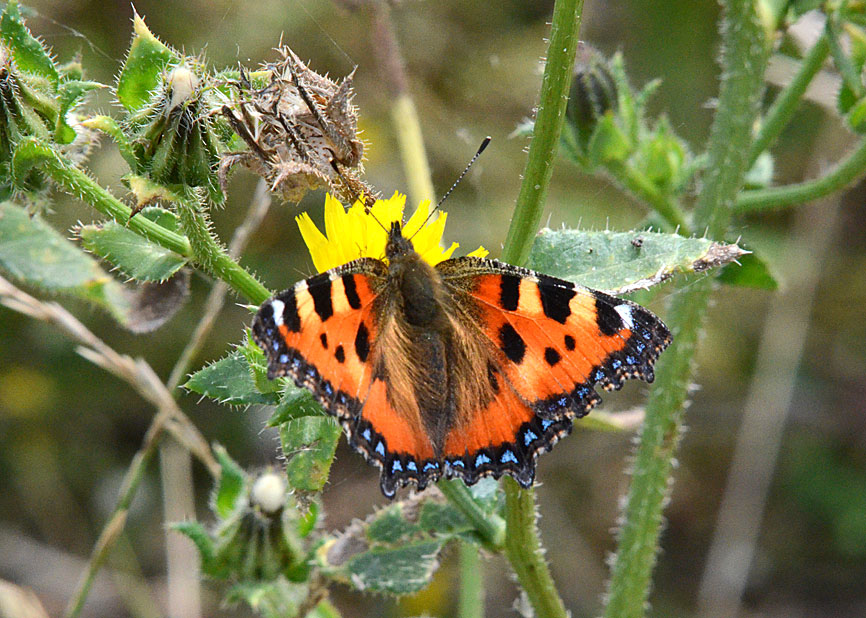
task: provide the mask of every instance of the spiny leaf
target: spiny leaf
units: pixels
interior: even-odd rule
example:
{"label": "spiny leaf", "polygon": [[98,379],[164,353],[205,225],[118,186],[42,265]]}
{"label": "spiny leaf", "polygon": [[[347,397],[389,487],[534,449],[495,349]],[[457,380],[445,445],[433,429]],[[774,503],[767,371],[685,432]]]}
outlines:
{"label": "spiny leaf", "polygon": [[205,367],[191,376],[184,386],[191,391],[216,399],[223,403],[234,405],[265,404],[275,405],[278,401],[278,396],[274,393],[262,393],[258,391],[246,358],[242,352],[235,351],[228,356]]}
{"label": "spiny leaf", "polygon": [[[345,531],[333,537],[326,538],[315,554],[316,563],[325,575],[362,590],[401,595],[418,591],[429,583],[438,564],[438,554],[448,540],[456,538],[477,542],[471,523],[434,488],[425,492],[391,504],[369,516],[366,520],[353,522]],[[491,494],[495,497],[489,502],[490,516],[501,515],[502,503],[495,495],[497,483],[494,481],[480,491],[483,495]]]}
{"label": "spiny leaf", "polygon": [[293,419],[308,416],[321,416],[325,414],[320,405],[308,390],[298,387],[287,381],[279,402],[276,406],[272,415],[267,422],[267,426],[276,427]]}
{"label": "spiny leaf", "polygon": [[726,284],[769,290],[776,290],[780,285],[771,272],[766,261],[754,253],[751,253],[738,258],[736,263],[732,263],[723,267],[719,273],[718,280]]}
{"label": "spiny leaf", "polygon": [[83,226],[78,232],[84,247],[114,265],[126,276],[136,280],[158,282],[167,280],[187,263],[187,259],[144,238],[128,228],[113,221],[103,223]]}
{"label": "spiny leaf", "polygon": [[50,55],[41,42],[30,33],[20,13],[17,0],[9,0],[0,18],[0,39],[9,47],[15,60],[16,65],[23,71],[43,76],[49,79],[56,84],[58,80],[58,71]]}
{"label": "spiny leaf", "polygon": [[307,416],[290,420],[280,426],[281,451],[288,460],[286,468],[289,483],[294,489],[313,492],[321,490],[327,481],[330,468],[341,432],[341,428],[334,418],[322,416]]}
{"label": "spiny leaf", "polygon": [[735,245],[728,245],[701,238],[688,238],[677,235],[641,231],[624,233],[604,231],[560,230],[543,229],[536,238],[527,266],[544,273],[615,294],[623,294],[658,284],[679,273],[700,272],[737,260],[747,253]]}
{"label": "spiny leaf", "polygon": [[100,268],[97,262],[52,228],[37,216],[32,217],[21,207],[10,202],[1,202],[0,207],[0,266],[14,277],[31,285],[53,292],[60,292],[74,295],[107,308],[120,320],[124,320],[128,305],[122,287]]}
{"label": "spiny leaf", "polygon": [[244,491],[247,480],[247,476],[243,469],[230,457],[224,447],[220,445],[214,445],[214,452],[220,464],[221,473],[212,498],[212,508],[220,518],[227,519],[234,509],[238,498]]}
{"label": "spiny leaf", "polygon": [[135,13],[134,20],[134,35],[130,49],[118,80],[117,95],[119,102],[130,111],[134,111],[145,105],[149,100],[151,91],[158,85],[162,72],[171,61],[179,60],[176,54],[151,33],[140,16]]}

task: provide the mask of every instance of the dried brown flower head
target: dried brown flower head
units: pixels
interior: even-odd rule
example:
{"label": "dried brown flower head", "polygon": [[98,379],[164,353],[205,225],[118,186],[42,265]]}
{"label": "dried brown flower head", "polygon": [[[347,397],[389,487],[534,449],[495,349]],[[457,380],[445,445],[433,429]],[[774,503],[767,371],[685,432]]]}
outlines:
{"label": "dried brown flower head", "polygon": [[287,201],[298,202],[308,190],[326,186],[344,201],[351,202],[360,197],[370,204],[375,199],[374,192],[360,179],[364,144],[357,136],[357,114],[352,102],[352,72],[339,84],[311,70],[286,46],[278,49],[283,60],[264,66],[270,73],[270,84],[256,91],[244,73],[236,84],[238,95],[233,104],[224,106],[223,111],[233,128],[249,147],[248,151],[223,155],[220,167],[220,180],[224,187],[229,170],[239,163],[267,179],[272,191],[281,193]]}

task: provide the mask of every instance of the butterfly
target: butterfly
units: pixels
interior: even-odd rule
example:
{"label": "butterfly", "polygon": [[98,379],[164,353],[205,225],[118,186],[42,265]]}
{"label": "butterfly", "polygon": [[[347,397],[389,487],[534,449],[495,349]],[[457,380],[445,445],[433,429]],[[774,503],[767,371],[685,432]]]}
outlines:
{"label": "butterfly", "polygon": [[601,401],[594,385],[610,390],[619,389],[627,377],[653,381],[653,363],[671,340],[671,334],[659,318],[641,306],[573,283],[490,259],[467,257],[447,259],[431,267],[414,249],[398,221],[390,225],[384,260],[364,257],[306,279],[264,303],[253,320],[252,336],[268,357],[268,379],[289,375],[298,386],[308,389],[328,413],[336,416],[347,432],[350,445],[380,469],[380,488],[391,499],[399,487],[414,483],[420,490],[439,478],[459,477],[470,485],[485,476],[511,475],[523,488],[533,485],[537,457],[571,431],[573,419],[583,416]]}

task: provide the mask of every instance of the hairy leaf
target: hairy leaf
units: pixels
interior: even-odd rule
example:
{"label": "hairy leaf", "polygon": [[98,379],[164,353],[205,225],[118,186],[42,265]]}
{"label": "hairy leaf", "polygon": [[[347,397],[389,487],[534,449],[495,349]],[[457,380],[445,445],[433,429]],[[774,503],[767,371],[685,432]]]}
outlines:
{"label": "hairy leaf", "polygon": [[26,72],[32,73],[49,79],[56,84],[59,78],[57,69],[49,53],[41,42],[30,33],[20,13],[17,0],[9,0],[0,18],[0,38],[11,51],[18,68]]}
{"label": "hairy leaf", "polygon": [[61,292],[79,297],[107,308],[119,319],[123,320],[129,307],[121,285],[103,270],[94,259],[86,254],[37,216],[32,217],[21,207],[10,202],[1,202],[0,207],[0,266],[18,280],[51,292]]}
{"label": "hairy leaf", "polygon": [[622,294],[651,287],[681,273],[700,272],[726,264],[748,253],[735,245],[728,245],[701,238],[688,238],[677,235],[643,231],[622,233],[605,231],[557,230],[543,229],[536,238],[527,266],[544,273],[615,294]]}
{"label": "hairy leaf", "polygon": [[161,282],[168,279],[182,268],[187,263],[187,259],[148,240],[124,226],[113,221],[103,223],[83,226],[78,232],[84,247],[114,265],[126,276],[139,281]]}
{"label": "hairy leaf", "polygon": [[275,405],[279,399],[276,393],[261,393],[257,388],[248,362],[242,351],[235,351],[228,356],[205,367],[191,376],[184,386],[191,391],[216,399],[223,403],[234,405],[265,404]]}
{"label": "hairy leaf", "polygon": [[333,418],[322,416],[307,416],[290,420],[280,425],[280,435],[282,451],[287,460],[286,470],[290,486],[298,490],[314,492],[321,490],[328,478],[330,468],[341,432],[340,425]]}
{"label": "hairy leaf", "polygon": [[130,111],[134,111],[140,108],[148,102],[152,90],[158,85],[162,72],[171,61],[178,59],[175,53],[160,41],[150,32],[142,18],[136,14],[134,18],[134,35],[130,49],[118,80],[117,95],[119,102]]}
{"label": "hairy leaf", "polygon": [[[418,591],[429,583],[438,565],[438,554],[449,539],[460,538],[477,542],[471,523],[434,488],[405,500],[395,502],[369,516],[366,520],[355,522],[339,534],[326,539],[316,552],[316,562],[324,574],[361,590],[401,595]],[[490,515],[501,512],[502,506],[496,482],[492,481],[480,489],[482,505],[486,500]]]}

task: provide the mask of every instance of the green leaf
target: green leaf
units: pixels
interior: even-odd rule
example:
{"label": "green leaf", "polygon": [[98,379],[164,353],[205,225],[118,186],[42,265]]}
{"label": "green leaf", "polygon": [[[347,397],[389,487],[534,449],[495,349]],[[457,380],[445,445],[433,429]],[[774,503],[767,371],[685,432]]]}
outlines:
{"label": "green leaf", "polygon": [[[446,542],[455,538],[478,542],[471,524],[439,491],[433,489],[391,504],[369,516],[366,520],[355,522],[342,532],[325,539],[315,553],[315,562],[325,575],[361,590],[401,595],[418,591],[429,583],[438,564],[438,554]],[[497,482],[491,480],[480,489],[479,502],[489,507],[489,516],[501,516],[503,506]]]}
{"label": "green leaf", "polygon": [[1,202],[0,207],[0,266],[16,279],[51,292],[61,292],[79,297],[109,309],[118,319],[122,319],[128,307],[122,286],[113,279],[90,257],[37,216],[32,217],[21,207],[10,202]]}
{"label": "green leaf", "polygon": [[247,476],[243,469],[230,457],[224,447],[215,444],[214,451],[220,465],[221,473],[212,497],[212,508],[220,518],[225,519],[229,517],[235,508],[238,498],[244,493],[247,481]]}
{"label": "green leaf", "polygon": [[67,123],[67,114],[76,107],[87,93],[95,89],[104,87],[98,82],[78,80],[68,80],[61,83],[59,93],[60,110],[57,119],[57,126],[55,130],[55,141],[62,144],[69,144],[75,139],[76,135],[75,130]]}
{"label": "green leaf", "polygon": [[17,0],[9,0],[0,18],[0,38],[11,51],[18,68],[23,71],[46,77],[56,84],[58,80],[58,71],[49,53],[40,41],[32,35],[26,26],[20,13]]}
{"label": "green leaf", "polygon": [[444,543],[440,540],[429,540],[404,545],[393,549],[373,549],[358,556],[350,562],[348,569],[353,585],[360,590],[366,590],[401,595],[417,592],[428,585],[438,565],[438,554]]}
{"label": "green leaf", "polygon": [[226,602],[231,604],[241,602],[245,602],[253,610],[266,618],[290,618],[298,616],[298,612],[309,594],[309,586],[305,583],[294,583],[281,576],[275,579],[266,581],[251,581],[241,582],[231,587],[226,596]]}
{"label": "green leaf", "polygon": [[203,572],[210,575],[213,575],[214,562],[216,557],[214,544],[210,536],[205,528],[200,522],[194,521],[184,521],[170,524],[171,529],[175,530],[188,537],[195,545],[199,552]]}
{"label": "green leaf", "polygon": [[258,391],[248,363],[243,353],[239,351],[235,351],[228,356],[211,364],[192,375],[183,387],[192,391],[215,399],[223,403],[231,405],[269,404],[274,405],[279,401],[276,393],[262,393]]}
{"label": "green leaf", "polygon": [[187,259],[146,239],[128,228],[113,221],[84,226],[79,229],[78,233],[85,248],[116,266],[126,276],[139,281],[152,281],[159,282],[167,280],[187,263]]}
{"label": "green leaf", "polygon": [[278,395],[282,391],[283,385],[281,380],[271,380],[267,378],[267,361],[261,348],[253,342],[251,334],[247,331],[245,343],[238,348],[244,355],[247,361],[258,392]]}
{"label": "green leaf", "polygon": [[108,135],[116,143],[119,152],[126,162],[130,169],[134,171],[138,170],[139,164],[129,140],[116,120],[108,116],[101,115],[97,115],[82,121],[83,126],[99,131]]}
{"label": "green leaf", "polygon": [[162,73],[170,62],[179,60],[176,54],[151,33],[140,16],[136,14],[134,18],[134,35],[128,55],[120,74],[117,87],[117,98],[128,111],[137,110],[150,101],[150,95],[160,82]]}
{"label": "green leaf", "polygon": [[159,207],[152,206],[144,208],[141,212],[140,215],[156,223],[167,230],[174,232],[180,232],[180,224],[177,215],[170,211]]}
{"label": "green leaf", "polygon": [[718,280],[726,284],[768,290],[775,290],[779,288],[779,283],[770,270],[767,262],[752,252],[737,258],[737,263],[731,263],[723,267],[719,273]]}
{"label": "green leaf", "polygon": [[307,416],[288,421],[280,426],[280,434],[282,453],[288,460],[286,468],[289,484],[295,489],[305,491],[319,491],[327,481],[330,468],[341,432],[340,426],[334,418],[321,416]]}
{"label": "green leaf", "polygon": [[294,419],[307,416],[324,416],[325,412],[309,391],[296,386],[292,383],[287,381],[279,402],[276,406],[272,415],[267,422],[267,426],[275,427]]}
{"label": "green leaf", "polygon": [[677,235],[642,231],[625,233],[605,231],[558,230],[542,229],[536,238],[527,264],[529,268],[593,288],[607,291],[614,294],[623,294],[658,284],[679,273],[701,272],[741,258],[746,252],[735,245],[728,245],[701,238],[688,238]]}
{"label": "green leaf", "polygon": [[593,165],[612,161],[621,162],[626,160],[632,152],[632,145],[626,134],[617,125],[612,113],[608,112],[600,118],[590,139],[587,149],[587,157]]}

